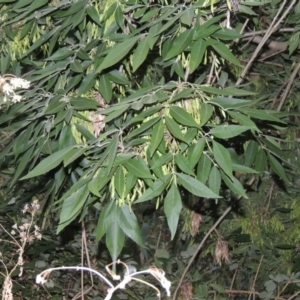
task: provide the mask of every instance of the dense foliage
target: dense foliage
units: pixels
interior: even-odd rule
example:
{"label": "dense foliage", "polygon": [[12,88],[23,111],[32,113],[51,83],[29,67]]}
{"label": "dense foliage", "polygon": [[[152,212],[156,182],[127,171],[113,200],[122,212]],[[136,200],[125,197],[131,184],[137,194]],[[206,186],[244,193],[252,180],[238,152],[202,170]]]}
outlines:
{"label": "dense foliage", "polygon": [[[300,230],[295,227],[300,216],[299,200],[294,196],[298,161],[295,147],[297,119],[298,105],[296,78],[300,65],[294,64],[299,45],[299,27],[300,3],[283,1],[188,1],[88,1],[0,0],[1,90],[11,74],[31,81],[30,89],[22,92],[23,100],[17,103],[2,102],[0,118],[1,130],[1,173],[3,180],[3,211],[16,216],[16,210],[33,196],[39,197],[42,207],[43,227],[50,240],[53,226],[63,239],[62,244],[67,244],[70,233],[79,230],[73,227],[82,222],[90,231],[92,254],[102,260],[100,267],[121,256],[129,262],[142,265],[154,263],[172,276],[173,291],[182,284],[183,299],[187,299],[193,285],[194,296],[206,298],[213,292],[226,293],[256,288],[262,298],[290,295],[296,291],[300,259],[297,248]],[[201,239],[212,230],[204,249],[205,260],[198,257]],[[51,248],[45,261],[51,264],[54,259],[65,261]],[[186,268],[188,262],[199,260],[199,267]],[[213,225],[218,221],[224,221],[218,230]],[[75,238],[75,249],[84,247]],[[110,257],[102,249],[106,244]],[[136,299],[142,290],[135,289]],[[281,195],[288,190],[291,196]],[[149,300],[155,294],[149,291]],[[224,260],[228,265],[219,267]]]}

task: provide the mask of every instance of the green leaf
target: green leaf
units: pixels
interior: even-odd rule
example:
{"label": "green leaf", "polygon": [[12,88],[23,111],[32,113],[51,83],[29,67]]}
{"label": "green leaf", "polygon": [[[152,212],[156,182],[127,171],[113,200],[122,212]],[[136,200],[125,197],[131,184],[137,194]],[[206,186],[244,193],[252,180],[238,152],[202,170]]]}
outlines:
{"label": "green leaf", "polygon": [[99,82],[99,91],[101,95],[105,100],[109,104],[112,98],[112,86],[107,74],[105,74],[101,76]]}
{"label": "green leaf", "polygon": [[193,176],[195,176],[194,172],[192,170],[189,165],[187,158],[180,154],[176,154],[175,156],[175,160],[176,164],[180,169],[182,171]]}
{"label": "green leaf", "polygon": [[[220,106],[224,109],[243,108],[243,110],[245,106],[253,105],[254,103],[254,101],[253,100],[249,100],[230,98],[221,97],[212,98],[210,102],[215,103]],[[225,90],[221,90],[219,91],[223,91]]]}
{"label": "green leaf", "polygon": [[155,44],[159,38],[160,36],[157,34],[162,27],[161,23],[157,23],[149,29],[148,38],[147,40],[149,45],[150,49],[154,49],[153,48]]}
{"label": "green leaf", "polygon": [[179,123],[186,126],[190,127],[194,127],[199,128],[199,126],[191,115],[182,108],[177,106],[171,106],[170,109],[170,115]]}
{"label": "green leaf", "polygon": [[118,147],[119,140],[119,136],[117,135],[115,135],[110,142],[107,148],[108,157],[107,162],[107,173],[110,173],[112,167],[115,161],[116,156]]}
{"label": "green leaf", "polygon": [[162,139],[164,135],[164,123],[162,119],[158,122],[158,123],[154,125],[153,130],[151,136],[150,146],[151,145],[150,157],[152,157],[157,148],[161,142]]}
{"label": "green leaf", "polygon": [[271,154],[267,153],[268,158],[272,171],[276,174],[284,181],[288,182],[289,180],[286,175],[286,173],[281,163]]}
{"label": "green leaf", "polygon": [[230,29],[223,27],[223,28],[213,33],[212,37],[219,39],[226,40],[233,40],[243,38],[244,36],[236,31],[237,30]]}
{"label": "green leaf", "polygon": [[170,133],[176,138],[184,142],[185,142],[185,137],[183,135],[179,126],[172,118],[165,116],[165,119],[166,125]]}
{"label": "green leaf", "polygon": [[170,153],[166,153],[168,154],[164,154],[157,159],[155,160],[153,160],[153,166],[152,164],[151,169],[155,169],[170,162],[173,158],[173,155]]}
{"label": "green leaf", "polygon": [[157,117],[153,118],[140,125],[141,126],[135,129],[126,136],[125,140],[129,140],[134,137],[138,135],[139,135],[145,131],[150,128],[160,120],[161,120],[161,117]]}
{"label": "green leaf", "polygon": [[174,237],[178,226],[179,217],[182,209],[182,203],[180,194],[175,183],[173,182],[164,200],[164,211],[167,218],[168,225],[171,232],[171,239],[172,241]]}
{"label": "green leaf", "polygon": [[99,14],[96,9],[95,6],[91,5],[88,5],[86,11],[88,15],[97,25],[102,26],[103,24],[101,23]]}
{"label": "green leaf", "polygon": [[87,93],[88,92],[95,86],[96,80],[96,74],[92,71],[84,77],[81,84],[78,89],[78,95],[82,95]]}
{"label": "green leaf", "polygon": [[[218,30],[220,29],[220,26],[218,25],[213,25],[209,27],[205,26],[207,22],[204,25],[199,28],[199,30],[195,30],[194,40],[198,40],[206,38],[209,38],[206,40],[211,42],[208,45],[216,43],[216,41],[211,39],[210,36]],[[206,28],[203,28],[204,27]]]}
{"label": "green leaf", "polygon": [[96,73],[98,73],[105,69],[114,65],[124,58],[126,56],[136,43],[139,38],[139,35],[135,37],[129,38],[124,40],[123,42],[119,43],[111,49],[109,50],[108,54],[104,59],[100,66],[97,68]]}
{"label": "green leaf", "polygon": [[211,161],[205,153],[204,155],[202,155],[199,162],[198,161],[197,170],[197,179],[203,183],[207,183],[206,182],[209,176],[211,169],[212,163]]}
{"label": "green leaf", "polygon": [[213,141],[213,153],[215,161],[216,161],[221,169],[231,178],[233,177],[232,170],[232,163],[230,155],[227,149],[219,143],[215,141]]}
{"label": "green leaf", "polygon": [[59,225],[57,229],[57,233],[58,233],[68,225],[80,212],[80,211],[84,205],[89,194],[88,186],[84,185],[64,200],[60,214],[60,221]]}
{"label": "green leaf", "polygon": [[233,177],[231,179],[223,172],[221,172],[221,176],[227,187],[235,194],[242,196],[247,199],[249,199],[248,198],[244,189],[241,183],[237,178]]}
{"label": "green leaf", "polygon": [[[140,21],[141,23],[146,22],[153,18],[155,16],[157,16],[161,9],[159,8],[155,8],[151,7],[153,8],[145,14],[144,15],[141,19]],[[151,29],[153,27],[152,25]]]}
{"label": "green leaf", "polygon": [[299,32],[292,34],[291,37],[290,37],[288,42],[289,46],[289,55],[291,56],[295,50],[299,47]]}
{"label": "green leaf", "polygon": [[154,199],[159,196],[165,191],[166,187],[167,186],[172,175],[171,174],[167,174],[166,176],[165,174],[164,180],[159,179],[155,181],[153,185],[153,190],[152,188],[148,188],[136,201],[134,201],[135,204],[138,203],[144,202],[149,200]]}
{"label": "green leaf", "polygon": [[[255,95],[256,93],[246,90],[244,90],[236,88],[229,87],[224,89],[221,89],[209,86],[201,86],[199,87],[203,92],[210,93],[219,95],[232,96],[248,96]],[[245,103],[250,104],[248,103],[254,102],[249,100],[244,100],[228,98],[214,98],[216,99],[212,99],[211,102],[219,103],[216,100],[220,99],[224,101],[225,103],[231,100],[236,100],[236,102],[241,103]]]}
{"label": "green leaf", "polygon": [[241,165],[237,164],[232,163],[234,164],[232,164],[233,171],[240,173],[248,173],[253,174],[258,173],[257,171],[253,169],[246,166]]}
{"label": "green leaf", "polygon": [[136,184],[137,178],[136,176],[130,173],[127,173],[126,178],[126,183],[124,195],[128,195],[132,189]]}
{"label": "green leaf", "polygon": [[201,182],[194,178],[188,175],[180,173],[176,173],[178,182],[187,190],[194,195],[205,198],[211,198],[213,199],[218,198],[222,198],[216,194]]}
{"label": "green leaf", "polygon": [[207,47],[205,40],[201,39],[196,41],[191,45],[190,68],[190,73],[193,73],[198,67],[202,61]]}
{"label": "green leaf", "polygon": [[12,179],[10,183],[10,187],[12,187],[19,178],[24,170],[28,167],[28,163],[31,161],[33,153],[35,149],[34,145],[33,147],[32,145],[26,152],[22,154],[22,161],[21,159],[14,173],[14,177]]}
{"label": "green leaf", "polygon": [[91,99],[83,97],[69,97],[70,101],[70,103],[74,109],[75,110],[79,111],[80,110],[95,110],[98,108],[99,104],[98,102],[93,99]]}
{"label": "green leaf", "polygon": [[107,249],[108,249],[112,259],[112,261],[116,261],[123,248],[125,239],[125,236],[124,231],[120,228],[119,224],[115,220],[111,225],[106,233],[106,243]]}
{"label": "green leaf", "polygon": [[259,147],[258,143],[255,141],[251,140],[247,145],[247,147],[244,156],[244,165],[248,167],[251,167],[254,162],[256,158],[256,157]]}
{"label": "green leaf", "polygon": [[44,60],[49,61],[56,61],[54,60],[60,61],[72,55],[74,55],[74,51],[69,49],[69,47],[63,47],[59,49],[53,54],[49,57]]}
{"label": "green leaf", "polygon": [[135,72],[145,60],[149,52],[150,48],[148,42],[148,37],[146,37],[141,40],[141,41],[134,52],[132,59],[132,66],[133,72]]}
{"label": "green leaf", "polygon": [[75,148],[71,149],[64,155],[63,160],[64,167],[68,166],[71,163],[84,154],[86,150],[86,148]]}
{"label": "green leaf", "polygon": [[22,57],[23,58],[27,57],[29,54],[39,47],[44,43],[52,36],[58,31],[60,30],[60,26],[56,26],[51,30],[44,34],[33,43],[35,44],[31,45],[31,46]]}
{"label": "green leaf", "polygon": [[124,77],[126,76],[119,71],[117,70],[112,70],[112,71],[106,74],[111,81],[115,83],[124,85],[129,84],[129,82],[128,78]]}
{"label": "green leaf", "polygon": [[209,133],[213,135],[218,138],[222,139],[226,139],[231,138],[237,136],[246,131],[249,130],[249,127],[238,125],[219,125],[212,129]]}
{"label": "green leaf", "polygon": [[[199,161],[200,157],[201,157],[206,143],[205,138],[200,138],[192,149],[192,151],[188,152],[188,156],[189,166],[193,169]],[[191,148],[192,147],[188,148],[191,149]]]}
{"label": "green leaf", "polygon": [[215,166],[213,166],[210,173],[208,181],[208,185],[209,187],[214,193],[219,194],[221,185],[221,175],[217,167]]}
{"label": "green leaf", "polygon": [[135,175],[136,177],[141,178],[149,179],[153,179],[153,177],[150,172],[144,160],[140,157],[136,158],[138,159],[130,159],[124,163],[125,168],[131,173]]}
{"label": "green leaf", "polygon": [[70,147],[63,149],[52,154],[46,158],[41,161],[36,167],[25,176],[20,179],[22,180],[27,179],[41,175],[43,175],[51,170],[55,168],[63,161],[64,157],[64,156],[70,149]]}
{"label": "green leaf", "polygon": [[200,109],[200,120],[201,126],[205,125],[207,122],[211,117],[214,109],[212,105],[206,103],[202,103]]}
{"label": "green leaf", "polygon": [[186,9],[182,15],[180,19],[180,21],[184,24],[188,26],[192,26],[191,25],[193,21],[194,15],[194,8],[192,7],[190,7]]}
{"label": "green leaf", "polygon": [[242,125],[245,126],[249,127],[249,128],[258,131],[256,132],[260,132],[260,131],[257,127],[255,123],[248,117],[243,114],[238,112],[228,111],[227,112],[231,117]]}
{"label": "green leaf", "polygon": [[164,60],[168,60],[179,54],[184,51],[185,48],[189,45],[192,40],[193,36],[193,30],[186,30],[186,31],[182,33],[177,37],[173,41],[171,49],[168,52],[164,58]]}
{"label": "green leaf", "polygon": [[116,222],[117,216],[117,206],[115,201],[110,201],[101,211],[101,212],[99,216],[97,225],[96,230],[96,240],[99,241],[101,240],[105,233],[107,233],[108,229],[111,227],[112,223],[118,223]]}
{"label": "green leaf", "polygon": [[[125,112],[126,111],[127,111],[130,105],[123,105],[121,106],[115,107],[114,111],[106,116],[104,120],[102,121],[105,123],[107,123],[115,119]],[[103,111],[100,112],[103,113]]]}
{"label": "green leaf", "polygon": [[212,283],[208,285],[213,288],[215,290],[220,293],[226,293],[226,292],[223,286],[219,285],[220,284],[215,284]]}
{"label": "green leaf", "polygon": [[55,103],[50,103],[50,105],[45,107],[46,108],[44,114],[47,115],[51,115],[61,111],[64,109],[67,103],[65,102],[53,102]]}
{"label": "green leaf", "polygon": [[249,115],[250,117],[263,120],[266,121],[271,121],[281,123],[285,123],[275,116],[273,111],[264,110],[260,110],[251,108],[243,108],[243,113],[245,113]]}
{"label": "green leaf", "polygon": [[138,224],[137,219],[133,211],[129,209],[129,205],[123,205],[118,211],[118,216],[117,220],[120,227],[126,235],[127,236],[140,246],[143,247],[143,242],[141,236],[140,229]]}
{"label": "green leaf", "polygon": [[125,175],[122,166],[119,166],[116,171],[114,177],[114,185],[117,192],[120,198],[122,198],[126,195],[124,193],[125,183]]}
{"label": "green leaf", "polygon": [[259,173],[265,170],[267,163],[267,156],[264,149],[260,148],[259,149],[256,156],[254,166],[256,171],[257,170]]}
{"label": "green leaf", "polygon": [[225,44],[218,41],[216,45],[215,43],[211,45],[214,49],[217,52],[226,60],[238,66],[242,66],[241,65],[238,59],[236,58]]}

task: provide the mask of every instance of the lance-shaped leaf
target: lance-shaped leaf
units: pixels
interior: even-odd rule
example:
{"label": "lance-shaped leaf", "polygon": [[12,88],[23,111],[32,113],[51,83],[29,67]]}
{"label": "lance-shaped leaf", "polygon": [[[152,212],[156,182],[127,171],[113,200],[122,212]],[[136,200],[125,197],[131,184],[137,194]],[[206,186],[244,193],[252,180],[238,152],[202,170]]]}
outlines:
{"label": "lance-shaped leaf", "polygon": [[99,91],[100,93],[107,103],[111,103],[110,102],[112,98],[112,85],[109,79],[107,74],[105,74],[101,76],[99,82]]}
{"label": "lance-shaped leaf", "polygon": [[251,140],[246,146],[246,149],[244,157],[245,157],[244,161],[244,165],[248,167],[251,167],[254,162],[256,158],[256,157],[259,147],[258,143],[255,141]]}
{"label": "lance-shaped leaf", "polygon": [[116,45],[111,49],[110,48],[107,56],[106,56],[100,66],[97,68],[96,73],[98,73],[105,69],[114,65],[124,58],[126,56],[136,43],[139,38],[139,36],[135,36],[137,37],[133,37],[126,39],[122,42]]}
{"label": "lance-shaped leaf", "polygon": [[217,163],[222,170],[231,178],[233,177],[232,172],[232,162],[231,157],[227,149],[219,143],[215,141],[213,141],[213,152],[214,158]]}
{"label": "lance-shaped leaf", "polygon": [[201,126],[205,125],[211,117],[214,109],[212,104],[203,103],[201,104],[200,113],[200,118]]}
{"label": "lance-shaped leaf", "polygon": [[258,170],[256,171],[261,172],[265,170],[267,163],[267,156],[264,149],[260,148],[258,151],[256,156],[254,166],[255,164],[255,170]]}
{"label": "lance-shaped leaf", "polygon": [[116,221],[111,224],[106,234],[106,245],[108,249],[112,259],[112,261],[116,261],[123,248],[125,239],[125,235],[123,230],[121,229],[119,224]]}
{"label": "lance-shaped leaf", "polygon": [[210,173],[208,181],[208,185],[211,190],[217,194],[219,194],[221,185],[221,175],[217,167],[215,166],[213,166]]}
{"label": "lance-shaped leaf", "polygon": [[152,157],[157,148],[161,142],[162,139],[164,135],[164,124],[162,118],[153,128],[152,134],[151,137],[150,145],[151,145],[150,157]]}
{"label": "lance-shaped leaf", "polygon": [[249,127],[238,125],[219,125],[212,129],[209,133],[213,135],[218,138],[222,139],[226,139],[231,138],[237,136],[246,131],[250,129]]}
{"label": "lance-shaped leaf", "polygon": [[190,73],[193,73],[198,67],[202,61],[206,50],[207,45],[205,40],[203,39],[201,39],[194,42],[191,47],[190,66]]}
{"label": "lance-shaped leaf", "polygon": [[176,138],[180,140],[185,142],[185,139],[183,135],[179,126],[173,119],[166,116],[165,117],[166,125],[171,134]]}
{"label": "lance-shaped leaf", "polygon": [[87,184],[86,184],[79,189],[64,200],[60,214],[60,223],[57,229],[57,233],[58,233],[74,220],[74,219],[80,212],[80,211],[84,205],[89,194],[89,192]]}
{"label": "lance-shaped leaf", "polygon": [[185,173],[189,174],[193,176],[195,176],[195,175],[192,169],[189,165],[189,163],[188,159],[181,154],[176,154],[175,156],[175,160],[176,164],[180,169],[182,171]]}
{"label": "lance-shaped leaf", "polygon": [[242,196],[247,199],[249,199],[248,198],[244,189],[240,181],[236,178],[235,177],[229,178],[228,177],[225,173],[221,171],[221,176],[227,187],[235,194]]}
{"label": "lance-shaped leaf", "polygon": [[150,172],[148,167],[145,162],[141,157],[139,157],[135,159],[130,159],[124,163],[125,168],[131,173],[137,177],[139,178],[148,179],[153,179],[153,177]]}
{"label": "lance-shaped leaf", "polygon": [[182,33],[177,37],[175,39],[172,44],[172,46],[164,58],[164,60],[166,60],[170,59],[175,56],[179,54],[189,45],[192,40],[193,36],[193,30],[186,30],[186,31]]}
{"label": "lance-shaped leaf", "polygon": [[197,170],[197,179],[203,183],[207,183],[206,182],[209,176],[212,164],[211,160],[209,158],[205,153],[204,155],[202,155],[199,162],[198,161]]}
{"label": "lance-shaped leaf", "polygon": [[135,72],[145,60],[147,56],[150,49],[150,47],[148,41],[148,36],[141,40],[136,49],[134,52],[132,59],[132,64],[133,72]]}
{"label": "lance-shaped leaf", "polygon": [[229,49],[224,43],[219,42],[217,43],[218,44],[214,43],[211,45],[214,49],[217,52],[226,60],[238,66],[242,66],[241,65],[239,61],[232,53]]}
{"label": "lance-shaped leaf", "polygon": [[98,221],[96,229],[96,237],[97,241],[100,241],[101,239],[108,230],[110,227],[112,223],[116,222],[117,216],[117,206],[115,201],[110,201],[101,211]]}
{"label": "lance-shaped leaf", "polygon": [[129,209],[129,205],[124,205],[118,209],[118,216],[117,220],[120,227],[126,235],[130,238],[140,246],[143,246],[143,242],[141,236],[140,229],[138,224],[137,219],[133,211]]}
{"label": "lance-shaped leaf", "polygon": [[167,218],[168,225],[170,229],[171,233],[171,239],[173,239],[175,235],[177,229],[178,223],[179,218],[182,207],[182,203],[180,194],[177,187],[175,183],[173,182],[164,200],[164,211]]}
{"label": "lance-shaped leaf", "polygon": [[282,165],[272,154],[268,153],[267,152],[268,159],[271,166],[272,171],[276,174],[283,180],[288,182],[289,180],[286,175],[286,173]]}
{"label": "lance-shaped leaf", "polygon": [[221,198],[220,196],[214,193],[214,192],[201,182],[194,178],[188,175],[180,173],[176,173],[178,182],[187,190],[194,195],[205,198],[213,198],[211,199]]}
{"label": "lance-shaped leaf", "polygon": [[182,108],[177,106],[171,106],[170,109],[170,115],[179,123],[186,126],[190,127],[194,127],[199,128],[199,126],[191,115]]}
{"label": "lance-shaped leaf", "polygon": [[[188,150],[188,158],[189,164],[192,169],[194,168],[199,161],[200,157],[202,156],[205,145],[205,138],[200,138],[194,146],[195,147],[189,147]],[[189,151],[190,150],[191,148],[191,151]]]}
{"label": "lance-shaped leaf", "polygon": [[41,175],[42,175],[57,167],[63,160],[65,154],[73,147],[70,147],[63,149],[52,154],[46,158],[41,161],[36,167],[25,176],[20,179],[22,180],[27,179]]}
{"label": "lance-shaped leaf", "polygon": [[152,188],[148,188],[134,203],[139,203],[147,201],[155,198],[161,195],[166,188],[171,178],[171,174],[167,174],[166,176],[165,174],[164,180],[159,179],[155,181],[153,185],[153,190]]}
{"label": "lance-shaped leaf", "polygon": [[119,197],[123,198],[124,197],[125,179],[125,175],[122,166],[119,166],[116,171],[114,177],[114,185],[117,192],[119,196]]}

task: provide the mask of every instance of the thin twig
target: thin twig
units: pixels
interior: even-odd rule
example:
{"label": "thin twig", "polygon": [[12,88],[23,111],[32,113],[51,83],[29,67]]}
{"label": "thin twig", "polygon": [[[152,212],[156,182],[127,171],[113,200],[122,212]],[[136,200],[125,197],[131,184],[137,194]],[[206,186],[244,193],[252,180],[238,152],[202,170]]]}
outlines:
{"label": "thin twig", "polygon": [[271,34],[277,30],[280,25],[280,24],[285,17],[289,12],[295,4],[296,0],[293,0],[290,5],[284,12],[280,19],[277,21],[278,18],[281,13],[284,9],[286,4],[286,0],[284,1],[283,1],[279,9],[270,26],[259,44],[255,50],[252,56],[241,75],[237,81],[235,86],[239,86],[242,82],[245,76],[248,72],[252,65],[252,64],[260,51],[271,35]]}
{"label": "thin twig", "polygon": [[255,285],[257,278],[262,262],[264,256],[262,255],[257,269],[254,280],[253,279],[251,290],[250,288],[251,293],[248,298],[250,300],[250,299],[253,294],[254,297],[255,293],[254,294],[255,290]]}
{"label": "thin twig", "polygon": [[216,222],[210,229],[204,237],[196,250],[190,260],[188,264],[183,272],[179,282],[173,296],[173,300],[176,300],[176,297],[179,290],[181,286],[187,272],[194,261],[199,252],[202,248],[207,239],[210,235],[217,227],[223,220],[231,210],[233,206],[229,206],[219,218]]}
{"label": "thin twig", "polygon": [[[243,38],[250,37],[258,35],[264,34],[268,31],[266,30],[262,30],[260,31],[254,31],[245,33]],[[279,29],[278,32],[294,32],[295,30],[295,28],[281,28],[283,29]]]}
{"label": "thin twig", "polygon": [[281,97],[279,105],[278,104],[277,111],[280,112],[284,104],[289,92],[290,92],[291,87],[294,82],[294,80],[298,73],[300,69],[300,60],[295,67],[292,74],[291,75],[288,81],[288,83]]}

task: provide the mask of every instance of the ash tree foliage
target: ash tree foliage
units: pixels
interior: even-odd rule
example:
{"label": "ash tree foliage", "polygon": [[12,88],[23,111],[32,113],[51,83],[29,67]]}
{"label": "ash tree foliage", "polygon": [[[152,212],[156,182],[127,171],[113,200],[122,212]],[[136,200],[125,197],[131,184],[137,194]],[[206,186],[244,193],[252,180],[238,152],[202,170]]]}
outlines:
{"label": "ash tree foliage", "polygon": [[[251,84],[235,85],[243,67],[238,53],[232,53],[238,40],[242,38],[242,25],[237,29],[238,16],[251,17],[264,1],[246,1],[239,4],[235,1],[145,1],[141,0],[115,1],[67,0],[62,1],[28,0],[24,1],[0,0],[1,7],[0,30],[1,79],[7,73],[30,80],[30,89],[25,91],[21,102],[3,106],[0,117],[2,150],[0,154],[1,169],[11,176],[6,185],[20,197],[23,186],[31,185],[43,194],[43,201],[50,211],[59,215],[57,233],[73,222],[82,221],[90,211],[96,209],[99,213],[98,223],[95,228],[97,240],[104,238],[113,260],[121,253],[126,236],[143,247],[139,221],[135,210],[150,201],[158,208],[163,208],[172,239],[175,235],[182,210],[189,195],[217,203],[224,197],[228,206],[236,199],[246,198],[249,178],[258,179],[264,171],[274,174],[284,182],[289,181],[285,170],[290,166],[276,138],[285,127],[285,116],[274,110],[263,108],[261,99]],[[274,1],[273,7],[277,7],[278,1]]]}

